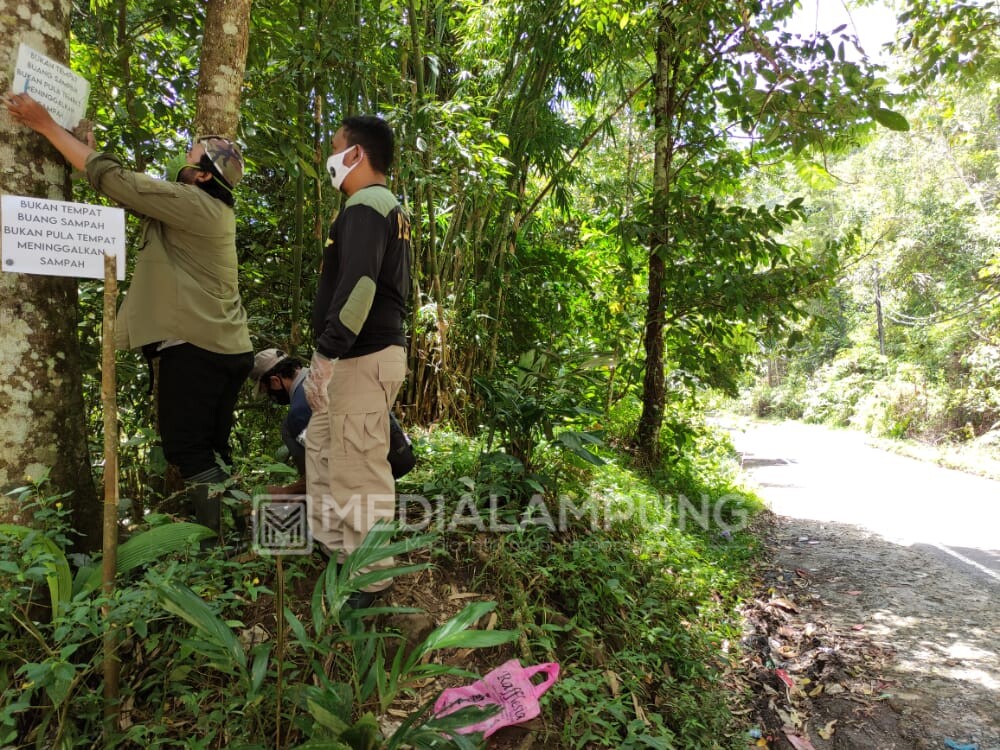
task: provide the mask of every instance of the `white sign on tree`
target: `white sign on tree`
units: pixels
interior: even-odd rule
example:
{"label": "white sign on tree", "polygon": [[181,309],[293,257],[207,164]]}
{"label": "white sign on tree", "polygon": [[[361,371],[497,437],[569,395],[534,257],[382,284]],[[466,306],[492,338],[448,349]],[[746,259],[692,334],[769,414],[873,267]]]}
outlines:
{"label": "white sign on tree", "polygon": [[11,90],[17,93],[28,93],[48,110],[56,122],[67,130],[73,130],[85,116],[90,87],[89,82],[68,68],[22,43],[19,48]]}
{"label": "white sign on tree", "polygon": [[125,279],[125,225],[124,210],[120,208],[16,196],[3,195],[0,214],[2,238],[0,245],[0,271],[104,279],[104,255],[116,255],[116,278]]}

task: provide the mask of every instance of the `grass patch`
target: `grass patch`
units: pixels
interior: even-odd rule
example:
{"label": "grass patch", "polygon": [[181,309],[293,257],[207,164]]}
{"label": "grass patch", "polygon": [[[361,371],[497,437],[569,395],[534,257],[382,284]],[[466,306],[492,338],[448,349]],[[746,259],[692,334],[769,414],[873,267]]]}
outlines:
{"label": "grass patch", "polygon": [[[738,729],[731,726],[730,695],[722,681],[740,631],[736,605],[749,583],[747,576],[758,547],[744,527],[760,503],[738,486],[729,443],[705,428],[689,428],[684,457],[651,477],[629,467],[623,456],[610,456],[603,466],[579,463],[554,452],[537,456],[536,465],[549,467],[545,475],[525,476],[511,463],[506,476],[497,476],[500,460],[488,456],[477,464],[469,459],[478,447],[453,435],[438,433],[421,439],[431,455],[440,455],[438,443],[449,445],[454,465],[426,464],[411,488],[445,499],[445,515],[464,504],[459,517],[468,518],[470,504],[511,527],[501,533],[444,524],[442,549],[469,553],[442,555],[439,566],[470,578],[473,589],[496,599],[503,624],[522,633],[515,654],[526,664],[558,660],[563,674],[545,698],[545,748],[719,748],[743,746]],[[541,484],[546,493],[493,495],[498,486],[526,488]],[[449,492],[458,488],[463,498],[448,506]]]}
{"label": "grass patch", "polygon": [[[476,738],[442,740],[449,727],[427,713],[439,691],[516,657],[526,666],[552,660],[562,664],[560,680],[542,697],[543,716],[530,727],[545,748],[737,748],[744,744],[729,712],[733,697],[724,680],[741,631],[736,608],[758,548],[744,528],[758,503],[739,488],[728,442],[692,420],[679,420],[665,427],[665,467],[651,475],[631,468],[627,454],[601,448],[604,463],[596,464],[563,449],[558,440],[534,446],[532,471],[511,456],[444,429],[414,436],[421,463],[400,485],[402,521],[409,525],[390,546],[362,549],[356,567],[326,568],[316,558],[288,559],[281,574],[272,560],[200,553],[196,542],[175,551],[163,549],[122,578],[111,599],[84,587],[71,596],[51,596],[53,573],[64,566],[65,526],[59,503],[35,488],[37,529],[0,538],[0,605],[17,616],[0,627],[0,740],[31,745],[90,748],[102,738],[101,637],[106,606],[120,634],[122,713],[114,734],[122,747],[297,747],[316,742],[351,748],[483,747]],[[342,609],[349,592],[362,585],[362,559],[391,555],[406,569],[382,610],[353,616]],[[428,625],[421,633],[403,631],[406,616]],[[268,483],[267,469],[260,469],[253,481]],[[615,441],[614,422],[605,434]]]}

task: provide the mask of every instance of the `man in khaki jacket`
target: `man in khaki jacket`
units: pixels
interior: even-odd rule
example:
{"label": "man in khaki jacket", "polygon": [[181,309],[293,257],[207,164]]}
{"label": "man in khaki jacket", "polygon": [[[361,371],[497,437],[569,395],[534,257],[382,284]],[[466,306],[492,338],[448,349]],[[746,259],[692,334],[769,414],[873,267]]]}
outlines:
{"label": "man in khaki jacket", "polygon": [[218,136],[200,136],[186,154],[175,157],[168,166],[166,181],[126,170],[115,156],[94,151],[92,132],[83,142],[57,124],[45,109],[29,95],[8,93],[3,102],[14,119],[45,137],[75,169],[84,170],[92,187],[142,218],[138,259],[126,299],[119,310],[118,348],[141,349],[149,358],[159,357],[159,422],[165,457],[180,468],[197,521],[221,533],[221,501],[209,488],[227,482],[231,458],[229,440],[238,393],[253,365],[252,347],[238,287],[233,188],[243,176],[243,160],[236,143]]}

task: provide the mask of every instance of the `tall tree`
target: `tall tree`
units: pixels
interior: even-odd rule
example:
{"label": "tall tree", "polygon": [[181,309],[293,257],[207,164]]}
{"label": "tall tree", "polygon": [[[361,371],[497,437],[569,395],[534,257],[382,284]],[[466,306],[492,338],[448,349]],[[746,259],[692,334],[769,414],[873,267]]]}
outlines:
{"label": "tall tree", "polygon": [[202,46],[198,86],[198,98],[195,123],[195,134],[216,134],[233,138],[239,121],[240,103],[248,49],[251,0],[210,0],[207,7]]}
{"label": "tall tree", "polygon": [[781,30],[795,2],[662,1],[656,4],[650,22],[655,30],[654,104],[654,186],[650,204],[649,294],[644,333],[646,356],[642,412],[636,433],[636,445],[647,461],[656,462],[666,394],[664,336],[676,346],[671,357],[680,379],[733,388],[733,374],[752,349],[752,327],[780,328],[784,318],[796,316],[802,293],[816,281],[816,265],[780,241],[781,233],[802,215],[797,201],[786,206],[756,207],[741,205],[738,182],[755,166],[815,149],[835,149],[844,135],[877,122],[903,130],[907,122],[880,104],[887,96],[873,69],[861,60],[856,39],[837,30],[804,38]]}
{"label": "tall tree", "polygon": [[[48,469],[54,491],[73,493],[65,501],[72,510],[75,529],[83,535],[78,544],[86,550],[99,546],[101,517],[90,466],[81,379],[80,350],[77,337],[78,321],[77,283],[75,279],[7,273],[0,274],[0,491],[22,484],[25,476],[38,478]],[[67,170],[61,157],[40,137],[14,124],[7,115],[0,116],[0,193],[67,200],[71,197]],[[69,2],[50,2],[1,0],[0,13],[0,68],[11,71],[21,42],[62,63],[67,63]],[[18,509],[8,504],[0,509],[0,517],[10,518]]]}

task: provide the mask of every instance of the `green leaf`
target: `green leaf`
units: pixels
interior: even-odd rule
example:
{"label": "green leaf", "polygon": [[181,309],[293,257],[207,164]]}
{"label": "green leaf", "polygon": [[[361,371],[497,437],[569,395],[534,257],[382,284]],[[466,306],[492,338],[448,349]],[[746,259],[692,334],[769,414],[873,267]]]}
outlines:
{"label": "green leaf", "polygon": [[0,524],[0,534],[27,542],[28,550],[34,555],[42,554],[48,558],[43,560],[42,564],[50,594],[51,605],[54,618],[59,615],[70,600],[73,582],[68,563],[64,553],[53,540],[30,528],[12,524]]}
{"label": "green leaf", "polygon": [[461,728],[481,722],[499,713],[502,709],[501,705],[494,704],[483,707],[470,705],[439,718],[433,718],[422,727],[425,729],[448,733]]}
{"label": "green leaf", "polygon": [[307,699],[307,706],[310,713],[317,723],[326,728],[334,732],[338,737],[350,727],[345,721],[312,699]]}
{"label": "green leaf", "polygon": [[891,130],[904,132],[909,130],[909,123],[903,115],[885,108],[877,107],[871,113],[872,117],[881,125]]}
{"label": "green leaf", "polygon": [[265,474],[270,473],[281,473],[291,475],[298,475],[298,470],[294,467],[284,463],[270,463],[260,468],[260,472]]}
{"label": "green leaf", "polygon": [[55,662],[51,669],[52,680],[46,686],[46,692],[55,707],[59,707],[66,699],[70,692],[76,672],[75,666],[65,661]]}
{"label": "green leaf", "polygon": [[[367,535],[360,546],[346,557],[341,568],[342,583],[352,579],[357,571],[372,566],[382,560],[392,557],[397,557],[421,548],[430,546],[435,539],[434,535],[428,534],[405,538],[396,542],[390,541],[397,528],[393,524],[379,523]],[[375,573],[381,580],[398,574],[390,569]]]}
{"label": "green leaf", "polygon": [[[136,535],[121,545],[117,550],[116,573],[120,575],[157,560],[166,555],[185,550],[194,542],[209,538],[215,535],[214,531],[198,524],[187,522],[176,522],[152,528]],[[81,592],[88,592],[99,587],[102,582],[102,567],[96,566],[82,583]]]}
{"label": "green leaf", "polygon": [[251,677],[250,696],[255,696],[259,691],[267,674],[269,664],[270,648],[270,644],[264,644],[254,655],[251,671]]}
{"label": "green leaf", "polygon": [[349,587],[343,590],[350,591],[368,588],[387,579],[394,578],[400,576],[425,570],[430,567],[430,563],[418,563],[410,565],[399,566],[391,568],[377,569],[368,573],[362,574],[351,578]]}
{"label": "green leaf", "polygon": [[286,621],[289,625],[300,644],[304,646],[313,644],[305,630],[304,626],[290,609],[286,608],[284,613]]}
{"label": "green leaf", "polygon": [[299,159],[299,166],[308,178],[314,180],[318,180],[319,176],[309,160],[303,159]]}
{"label": "green leaf", "polygon": [[206,640],[209,645],[217,648],[219,653],[209,653],[202,649],[198,649],[213,661],[220,655],[228,661],[214,665],[222,671],[226,671],[231,667],[236,667],[242,674],[246,672],[246,655],[237,637],[221,618],[212,611],[205,602],[190,589],[180,584],[160,583],[157,588],[161,606],[166,610],[191,624]]}
{"label": "green leaf", "polygon": [[381,740],[381,734],[376,720],[373,714],[367,713],[352,726],[343,732],[341,738],[355,750],[376,750]]}
{"label": "green leaf", "polygon": [[474,602],[434,631],[420,644],[415,648],[408,658],[405,672],[411,670],[423,656],[434,650],[449,648],[475,648],[499,645],[515,641],[519,634],[515,631],[468,631],[476,622],[497,607],[495,602]]}

